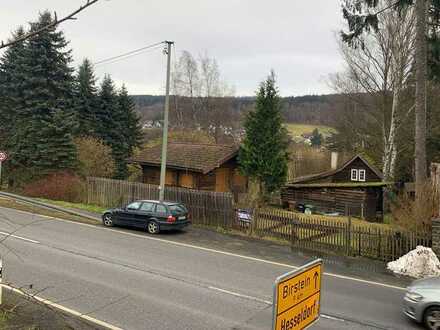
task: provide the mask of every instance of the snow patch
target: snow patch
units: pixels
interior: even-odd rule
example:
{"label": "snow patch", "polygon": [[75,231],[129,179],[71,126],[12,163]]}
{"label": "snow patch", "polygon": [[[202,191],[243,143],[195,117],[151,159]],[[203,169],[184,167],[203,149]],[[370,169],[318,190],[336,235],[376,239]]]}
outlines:
{"label": "snow patch", "polygon": [[387,268],[396,274],[409,276],[416,278],[421,278],[431,276],[440,276],[440,262],[436,255],[431,248],[427,248],[419,245],[416,249],[411,251],[405,255],[398,259],[387,264]]}

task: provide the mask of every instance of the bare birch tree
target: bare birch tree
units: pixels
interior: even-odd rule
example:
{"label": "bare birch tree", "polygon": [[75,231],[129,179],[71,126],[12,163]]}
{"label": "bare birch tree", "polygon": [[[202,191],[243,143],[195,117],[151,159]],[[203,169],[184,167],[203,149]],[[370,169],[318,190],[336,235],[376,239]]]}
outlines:
{"label": "bare birch tree", "polygon": [[[371,102],[366,103],[358,98],[356,101],[363,107],[370,107],[365,113],[378,129],[382,142],[382,168],[385,180],[391,180],[394,176],[398,151],[396,140],[398,130],[407,113],[414,108],[404,109],[402,102],[402,95],[408,83],[414,59],[415,41],[415,17],[412,7],[407,7],[399,13],[395,11],[389,11],[383,14],[383,19],[379,22],[380,28],[373,33],[366,35],[364,41],[364,47],[353,48],[340,41],[340,49],[346,64],[346,72],[343,80],[340,75],[332,79],[332,85],[337,91],[351,95],[368,93]],[[391,0],[382,0],[381,4],[384,8],[390,5]]]}

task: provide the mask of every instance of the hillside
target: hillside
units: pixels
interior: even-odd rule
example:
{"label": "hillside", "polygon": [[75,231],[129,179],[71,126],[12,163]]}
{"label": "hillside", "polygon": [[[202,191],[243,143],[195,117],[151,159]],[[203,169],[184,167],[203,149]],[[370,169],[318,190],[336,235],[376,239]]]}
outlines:
{"label": "hillside", "polygon": [[[311,95],[295,97],[287,97],[283,98],[283,115],[286,121],[292,123],[299,123],[317,125],[333,126],[335,122],[335,118],[338,107],[341,102],[342,95]],[[132,95],[136,105],[136,110],[140,113],[144,121],[151,120],[160,120],[162,116],[164,104],[164,96],[144,95]],[[235,97],[231,99],[234,111],[241,112],[252,109],[255,97]]]}

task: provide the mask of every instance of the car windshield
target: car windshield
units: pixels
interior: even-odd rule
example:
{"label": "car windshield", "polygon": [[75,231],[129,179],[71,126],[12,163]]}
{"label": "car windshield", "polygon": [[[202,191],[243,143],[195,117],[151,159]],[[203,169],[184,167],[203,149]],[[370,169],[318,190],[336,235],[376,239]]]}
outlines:
{"label": "car windshield", "polygon": [[184,213],[188,212],[186,208],[186,207],[181,204],[173,204],[168,206],[172,214],[173,213]]}

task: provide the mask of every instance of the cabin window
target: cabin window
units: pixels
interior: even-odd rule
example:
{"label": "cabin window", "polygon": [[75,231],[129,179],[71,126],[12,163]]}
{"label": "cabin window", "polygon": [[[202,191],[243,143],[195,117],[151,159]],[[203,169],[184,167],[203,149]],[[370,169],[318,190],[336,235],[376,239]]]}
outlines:
{"label": "cabin window", "polygon": [[357,169],[352,169],[351,172],[351,181],[358,181],[358,175],[359,173]]}
{"label": "cabin window", "polygon": [[358,176],[359,181],[365,182],[366,180],[366,171],[362,169],[360,171],[359,169]]}

